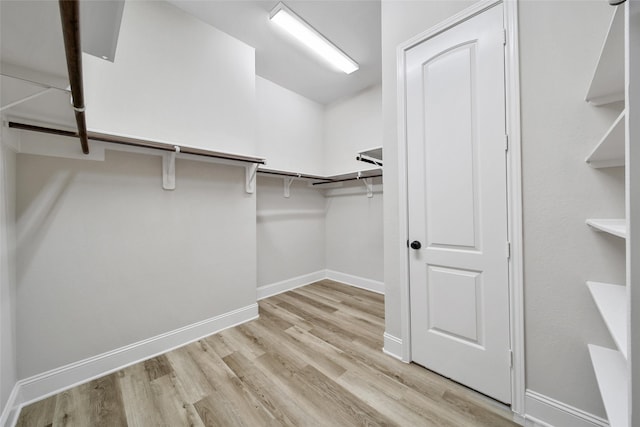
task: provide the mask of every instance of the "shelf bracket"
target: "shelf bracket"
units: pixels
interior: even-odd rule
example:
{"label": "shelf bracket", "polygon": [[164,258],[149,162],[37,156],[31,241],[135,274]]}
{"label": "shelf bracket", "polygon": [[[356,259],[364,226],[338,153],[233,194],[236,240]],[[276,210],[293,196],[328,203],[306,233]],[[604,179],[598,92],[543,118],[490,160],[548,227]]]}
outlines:
{"label": "shelf bracket", "polygon": [[245,171],[246,193],[251,194],[255,193],[256,183],[256,179],[258,164],[252,163],[252,164],[245,166]]}
{"label": "shelf bracket", "polygon": [[175,152],[166,153],[162,157],[163,188],[165,190],[175,190],[175,166],[176,154],[180,152],[180,147],[175,145]]}
{"label": "shelf bracket", "polygon": [[[289,199],[290,195],[290,188],[292,184],[296,177],[285,177],[284,180],[284,197]],[[300,178],[301,174],[298,174],[297,178]]]}
{"label": "shelf bracket", "polygon": [[366,189],[368,198],[372,198],[373,196],[373,186],[372,179],[370,178],[361,178],[361,173],[359,170],[358,173],[357,179],[362,181]]}

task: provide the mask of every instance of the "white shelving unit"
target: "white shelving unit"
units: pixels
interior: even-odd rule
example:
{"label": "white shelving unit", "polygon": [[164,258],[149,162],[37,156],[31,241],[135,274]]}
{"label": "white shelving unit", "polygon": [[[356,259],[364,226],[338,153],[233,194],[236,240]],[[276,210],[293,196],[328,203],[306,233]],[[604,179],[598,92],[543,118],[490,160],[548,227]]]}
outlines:
{"label": "white shelving unit", "polygon": [[[591,167],[600,168],[626,166],[625,195],[627,207],[626,219],[589,219],[585,222],[596,231],[608,233],[626,240],[626,286],[597,282],[586,282],[599,311],[618,349],[610,349],[590,344],[588,346],[599,389],[611,427],[627,427],[638,424],[633,421],[636,417],[633,413],[633,382],[630,383],[633,354],[633,329],[630,320],[633,309],[631,278],[632,265],[630,257],[631,239],[629,234],[631,219],[629,204],[631,199],[629,171],[634,157],[630,155],[630,117],[634,111],[625,92],[629,93],[629,81],[633,73],[630,68],[626,71],[631,56],[630,39],[640,33],[636,19],[627,19],[626,14],[639,16],[638,11],[630,12],[636,8],[635,2],[628,1],[615,7],[608,32],[585,100],[595,106],[624,101],[626,106],[585,160]],[[629,23],[630,29],[624,28]]]}
{"label": "white shelving unit", "polygon": [[625,219],[587,219],[586,223],[597,231],[604,232],[608,233],[621,238],[625,239],[627,235],[627,225]]}
{"label": "white shelving unit", "polygon": [[625,59],[624,48],[624,4],[620,7],[617,7],[611,21],[608,33],[603,45],[599,59],[586,96],[586,101],[597,106],[603,105],[624,100],[624,83],[625,79],[624,70]]}
{"label": "white shelving unit", "polygon": [[625,165],[625,112],[623,111],[618,117],[585,160],[591,167],[596,168],[616,167]]}
{"label": "white shelving unit", "polygon": [[627,340],[627,332],[628,332],[626,315],[627,307],[626,286],[620,285],[597,282],[587,282],[587,285],[603,319],[619,350],[626,360],[628,351]]}
{"label": "white shelving unit", "polygon": [[610,427],[629,427],[629,422],[628,415],[629,411],[628,396],[627,391],[628,387],[627,378],[627,362],[620,352],[606,348],[590,344],[588,347],[600,391],[609,421]]}

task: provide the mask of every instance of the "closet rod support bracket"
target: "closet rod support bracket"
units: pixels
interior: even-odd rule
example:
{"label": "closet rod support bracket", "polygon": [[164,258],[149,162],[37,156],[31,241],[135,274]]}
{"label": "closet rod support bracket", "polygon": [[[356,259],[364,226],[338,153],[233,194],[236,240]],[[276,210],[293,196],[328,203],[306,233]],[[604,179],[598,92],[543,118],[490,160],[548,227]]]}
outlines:
{"label": "closet rod support bracket", "polygon": [[284,196],[285,198],[289,198],[290,196],[290,188],[295,178],[296,177],[285,177],[284,179],[283,177],[284,185]]}
{"label": "closet rod support bracket", "polygon": [[172,152],[163,154],[162,159],[162,165],[163,187],[164,190],[175,190],[176,186],[175,181],[175,165],[176,153],[180,150],[176,150],[176,152]]}
{"label": "closet rod support bracket", "polygon": [[255,193],[256,183],[256,179],[258,164],[252,163],[252,164],[245,166],[246,193],[251,194]]}
{"label": "closet rod support bracket", "polygon": [[366,189],[368,198],[372,198],[373,196],[373,186],[372,179],[370,178],[362,178],[361,180],[363,183]]}
{"label": "closet rod support bracket", "polygon": [[296,178],[300,178],[303,176],[299,173],[298,172],[297,177],[284,177],[283,182],[284,180],[284,197],[289,199],[290,195],[290,188],[293,182]]}

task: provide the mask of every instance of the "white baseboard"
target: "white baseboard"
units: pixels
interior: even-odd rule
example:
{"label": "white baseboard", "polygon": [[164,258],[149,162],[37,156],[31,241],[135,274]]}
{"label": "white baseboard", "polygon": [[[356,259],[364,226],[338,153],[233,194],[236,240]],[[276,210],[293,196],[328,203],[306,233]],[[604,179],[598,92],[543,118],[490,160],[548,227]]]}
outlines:
{"label": "white baseboard", "polygon": [[326,278],[332,280],[377,293],[384,294],[385,288],[383,282],[352,275],[331,270],[326,270]]}
{"label": "white baseboard", "polygon": [[315,272],[271,284],[260,286],[257,290],[257,299],[260,300],[322,280],[327,279],[334,280],[352,286],[360,288],[384,295],[384,283],[377,281],[352,275],[331,270],[321,270]]}
{"label": "white baseboard", "polygon": [[13,427],[17,422],[19,411],[21,406],[20,401],[20,390],[19,383],[16,383],[13,388],[11,393],[4,407],[0,416],[0,427]]}
{"label": "white baseboard", "polygon": [[327,278],[325,269],[319,271],[296,277],[271,284],[261,286],[257,288],[257,299],[259,300],[285,292],[296,288],[304,286],[323,279]]}
{"label": "white baseboard", "polygon": [[403,355],[402,339],[391,335],[386,332],[383,334],[384,340],[384,344],[383,351],[384,353],[401,361],[403,361],[402,353]]}
{"label": "white baseboard", "polygon": [[530,390],[526,390],[525,397],[525,414],[526,426],[537,427],[609,427],[608,421],[604,419],[541,394]]}
{"label": "white baseboard", "polygon": [[119,370],[125,367],[148,359],[180,347],[226,329],[258,318],[258,304],[251,305],[199,322],[111,351],[40,374],[18,381],[17,385],[19,398],[17,404],[22,406],[60,392],[91,380]]}

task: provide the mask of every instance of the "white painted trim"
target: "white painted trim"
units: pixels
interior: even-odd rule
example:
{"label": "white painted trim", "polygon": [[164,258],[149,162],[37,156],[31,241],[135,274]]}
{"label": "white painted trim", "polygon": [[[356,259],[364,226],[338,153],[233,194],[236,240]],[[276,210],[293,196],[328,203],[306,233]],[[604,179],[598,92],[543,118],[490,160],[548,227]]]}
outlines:
{"label": "white painted trim", "polygon": [[505,48],[505,86],[506,108],[506,124],[509,141],[509,149],[507,153],[507,189],[508,219],[509,223],[508,234],[511,245],[511,256],[509,260],[510,314],[511,343],[513,355],[512,378],[512,395],[511,408],[513,412],[521,416],[525,415],[525,340],[524,317],[524,269],[522,191],[522,168],[521,157],[520,86],[519,53],[518,0],[504,0],[504,20],[507,33],[507,42]]}
{"label": "white painted trim", "polygon": [[337,281],[351,286],[363,289],[380,294],[384,294],[385,288],[383,282],[378,281],[332,270],[326,270],[326,278],[328,279]]}
{"label": "white painted trim", "polygon": [[380,294],[384,294],[384,283],[382,282],[349,274],[331,270],[320,270],[315,272],[274,283],[258,287],[258,300],[263,299],[326,279],[333,280],[351,286],[363,289]]}
{"label": "white painted trim", "polygon": [[403,57],[405,52],[420,43],[426,40],[444,32],[457,25],[481,13],[502,2],[502,0],[483,0],[475,3],[465,9],[430,28],[399,45],[397,49],[398,54],[402,54]]}
{"label": "white painted trim", "polygon": [[0,427],[10,426],[14,426],[17,422],[20,411],[21,405],[20,390],[19,383],[16,383],[13,388],[11,393],[4,407],[0,416]]}
{"label": "white painted trim", "polygon": [[404,361],[402,357],[403,345],[402,339],[394,336],[386,332],[383,334],[384,340],[383,352],[388,355],[402,361]]}
{"label": "white painted trim", "polygon": [[544,427],[609,427],[608,421],[604,419],[574,407],[531,390],[526,390],[526,401],[525,399],[526,413],[525,418],[528,425]]}
{"label": "white painted trim", "polygon": [[411,361],[409,279],[409,258],[406,243],[408,237],[408,214],[406,129],[404,125],[406,121],[405,55],[410,48],[445,31],[498,4],[504,3],[504,19],[507,32],[507,45],[505,50],[506,120],[510,143],[508,166],[508,179],[509,235],[512,253],[509,265],[511,339],[514,362],[512,370],[511,405],[513,411],[520,416],[524,415],[525,399],[524,307],[522,227],[521,145],[520,126],[520,89],[519,74],[518,5],[517,0],[484,0],[476,3],[466,9],[398,46],[397,51],[397,97],[398,131],[399,211],[399,246],[401,265],[400,289],[401,293],[401,331],[403,339],[402,361]]}
{"label": "white painted trim", "polygon": [[304,286],[327,278],[326,270],[321,270],[315,272],[285,280],[271,284],[261,286],[257,288],[257,299],[260,300],[266,298]]}
{"label": "white painted trim", "polygon": [[258,318],[258,305],[254,303],[245,307],[202,321],[98,355],[18,381],[19,394],[20,398],[18,403],[22,406],[47,397],[83,383],[119,370],[125,367],[148,359],[167,352],[221,331]]}
{"label": "white painted trim", "polygon": [[527,427],[555,427],[553,426],[533,417],[529,417],[531,418],[525,418],[525,424],[523,424]]}

